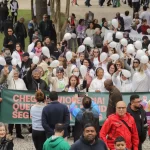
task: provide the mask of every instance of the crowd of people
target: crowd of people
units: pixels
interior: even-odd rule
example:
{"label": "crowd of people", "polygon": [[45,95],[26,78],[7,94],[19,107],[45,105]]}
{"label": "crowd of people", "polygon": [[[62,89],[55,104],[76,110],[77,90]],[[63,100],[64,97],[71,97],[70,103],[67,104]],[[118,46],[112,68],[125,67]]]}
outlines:
{"label": "crowd of people", "polygon": [[[71,14],[66,23],[66,27],[64,36],[61,42],[57,42],[57,36],[54,23],[50,20],[48,15],[44,13],[42,22],[38,22],[34,16],[26,28],[23,16],[17,22],[18,5],[17,0],[11,2],[11,16],[2,20],[3,24],[1,31],[5,34],[0,60],[0,90],[5,88],[17,90],[32,90],[36,91],[35,97],[37,101],[35,105],[31,107],[32,125],[32,137],[36,150],[64,149],[65,150],[83,150],[87,149],[99,150],[97,149],[106,150],[123,150],[127,149],[142,150],[142,144],[146,138],[148,125],[147,124],[146,113],[141,105],[141,101],[138,94],[131,95],[128,106],[124,103],[121,92],[150,92],[150,41],[149,37],[150,29],[150,14],[145,4],[143,7],[143,12],[139,14],[136,9],[133,18],[129,15],[129,10],[121,15],[118,11],[110,23],[106,18],[101,18],[101,23],[96,19],[90,17],[87,12],[84,18],[77,19],[75,14]],[[89,97],[85,95],[82,101],[83,109],[76,108],[76,103],[79,99],[75,95],[68,111],[67,106],[58,102],[58,96],[57,92],[94,92],[98,93],[105,92],[109,92],[109,97],[107,111],[107,118],[100,131],[99,122],[99,116],[101,113],[97,104]],[[13,150],[13,142],[11,136],[7,137],[7,132],[4,124],[0,122],[0,150]],[[65,141],[63,137],[67,138],[69,134],[70,113],[75,119],[75,126],[73,130],[73,135],[75,144],[71,146]],[[21,132],[21,125],[16,124],[16,137],[24,139]],[[137,40],[131,39],[130,34],[140,35],[142,40]],[[45,103],[46,97],[44,91],[50,92],[49,98],[50,104]],[[8,125],[9,134],[12,135],[14,126],[12,123]],[[26,46],[25,40],[29,35],[29,44],[26,52]],[[1,97],[0,102],[4,101]]]}

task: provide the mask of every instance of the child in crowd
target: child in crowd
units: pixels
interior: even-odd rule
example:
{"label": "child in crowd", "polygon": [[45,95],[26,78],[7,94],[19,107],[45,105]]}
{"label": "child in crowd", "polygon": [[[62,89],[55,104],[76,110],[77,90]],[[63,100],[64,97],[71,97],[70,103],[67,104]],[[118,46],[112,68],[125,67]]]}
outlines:
{"label": "child in crowd", "polygon": [[115,150],[127,150],[126,146],[126,142],[124,138],[120,136],[121,137],[117,137],[115,141]]}

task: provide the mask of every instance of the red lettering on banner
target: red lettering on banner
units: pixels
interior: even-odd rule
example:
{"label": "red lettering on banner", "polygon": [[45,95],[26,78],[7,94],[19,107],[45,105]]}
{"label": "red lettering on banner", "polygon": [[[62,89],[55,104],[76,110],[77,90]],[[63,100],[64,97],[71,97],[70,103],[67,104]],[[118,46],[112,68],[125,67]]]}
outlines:
{"label": "red lettering on banner", "polygon": [[19,95],[14,95],[13,97],[13,101],[16,102],[20,101],[19,100]]}

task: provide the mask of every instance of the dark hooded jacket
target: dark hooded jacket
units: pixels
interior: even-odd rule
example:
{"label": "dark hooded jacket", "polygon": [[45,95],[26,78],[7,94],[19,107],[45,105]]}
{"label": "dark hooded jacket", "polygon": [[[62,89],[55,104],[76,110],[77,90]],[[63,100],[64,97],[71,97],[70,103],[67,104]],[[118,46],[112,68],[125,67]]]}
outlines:
{"label": "dark hooded jacket", "polygon": [[147,128],[143,126],[147,123],[146,113],[142,106],[140,108],[138,111],[134,111],[132,110],[130,105],[132,104],[129,103],[127,108],[127,112],[131,114],[135,121],[138,132],[139,138],[139,140],[142,144],[145,140],[147,135]]}
{"label": "dark hooded jacket", "polygon": [[91,145],[91,144],[86,141],[82,135],[78,141],[77,141],[72,145],[70,150],[108,150],[106,144],[101,140],[97,138],[95,139],[95,143]]}
{"label": "dark hooded jacket", "polygon": [[13,141],[11,136],[7,135],[7,136],[1,139],[0,140],[0,150],[13,150],[13,145],[14,147]]}

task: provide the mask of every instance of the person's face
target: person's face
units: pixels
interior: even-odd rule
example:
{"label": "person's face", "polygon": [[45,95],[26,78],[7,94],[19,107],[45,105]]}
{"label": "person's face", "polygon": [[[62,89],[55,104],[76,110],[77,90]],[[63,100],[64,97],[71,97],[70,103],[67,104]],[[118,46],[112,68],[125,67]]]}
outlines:
{"label": "person's face", "polygon": [[21,49],[20,45],[16,45],[16,50],[18,51],[22,50]]}
{"label": "person's face", "polygon": [[17,80],[19,76],[19,73],[18,72],[14,72],[14,79]]}
{"label": "person's face", "polygon": [[12,29],[8,29],[8,35],[12,35],[13,34],[13,30]]}
{"label": "person's face", "polygon": [[99,51],[97,50],[95,50],[93,51],[94,57],[98,57],[99,53]]}
{"label": "person's face", "polygon": [[72,77],[70,81],[72,87],[75,87],[77,83],[77,81],[75,77]]}
{"label": "person's face", "polygon": [[79,57],[81,61],[83,61],[85,57],[84,57],[83,53],[82,55],[81,53]]}
{"label": "person's face", "polygon": [[140,105],[141,101],[140,98],[137,98],[131,102],[131,104],[135,109],[139,109],[141,107],[141,103]]}
{"label": "person's face", "polygon": [[121,77],[123,81],[124,79],[124,81],[128,79],[122,74]]}
{"label": "person's face", "polygon": [[6,130],[4,126],[3,126],[1,127],[0,128],[0,138],[2,138],[6,136]]}
{"label": "person's face", "polygon": [[33,22],[36,23],[37,21],[36,17],[35,19],[34,17]]}
{"label": "person's face", "polygon": [[79,74],[79,69],[77,68],[76,67],[73,71],[73,75],[77,76],[78,78]]}
{"label": "person's face", "polygon": [[116,112],[120,117],[121,115],[121,117],[125,115],[127,111],[126,109],[126,105],[123,103],[118,103],[120,104],[117,104],[116,108]]}
{"label": "person's face", "polygon": [[111,65],[109,69],[109,73],[112,74],[115,72],[115,68],[114,65]]}
{"label": "person's face", "polygon": [[111,90],[111,86],[109,85],[105,82],[104,83],[105,88],[108,92],[109,91]]}
{"label": "person's face", "polygon": [[41,42],[38,42],[36,47],[39,48],[41,48]]}
{"label": "person's face", "polygon": [[85,61],[84,59],[83,64],[84,65],[87,67],[89,67],[89,63],[86,59]]}
{"label": "person's face", "polygon": [[43,16],[43,21],[47,21],[48,17],[47,16]]}
{"label": "person's face", "polygon": [[27,62],[29,58],[29,56],[24,56],[23,58],[22,56],[23,62]]}
{"label": "person's face", "polygon": [[126,146],[126,143],[123,141],[119,142],[116,142],[115,147],[116,150],[125,150]]}
{"label": "person's face", "polygon": [[105,27],[109,25],[108,24],[107,22],[104,22],[104,25]]}
{"label": "person's face", "polygon": [[90,23],[90,28],[93,29],[94,25],[93,27],[93,23]]}
{"label": "person's face", "polygon": [[104,75],[104,71],[102,70],[98,70],[97,73],[98,78],[102,79]]}
{"label": "person's face", "polygon": [[139,61],[138,60],[134,60],[133,63],[133,67],[135,68],[139,67]]}
{"label": "person's face", "polygon": [[44,72],[42,68],[39,69],[40,75],[41,78],[44,74]]}
{"label": "person's face", "polygon": [[57,71],[56,77],[57,75],[58,79],[62,79],[63,77],[63,72],[59,71],[58,73]]}
{"label": "person's face", "polygon": [[21,21],[19,22],[24,23],[24,19],[23,18],[19,20]]}
{"label": "person's face", "polygon": [[95,128],[93,127],[88,127],[84,129],[83,133],[84,139],[90,143],[92,143],[96,137],[97,134]]}
{"label": "person's face", "polygon": [[98,24],[98,20],[96,19],[94,23],[97,24]]}
{"label": "person's face", "polygon": [[121,69],[121,64],[122,63],[118,62],[116,64],[117,69]]}
{"label": "person's face", "polygon": [[33,78],[36,79],[40,79],[41,73],[40,72],[36,72],[33,74]]}
{"label": "person's face", "polygon": [[97,36],[98,35],[102,32],[101,31],[99,28],[96,32]]}
{"label": "person's face", "polygon": [[49,38],[46,38],[45,42],[46,44],[50,44],[50,42],[51,42]]}

